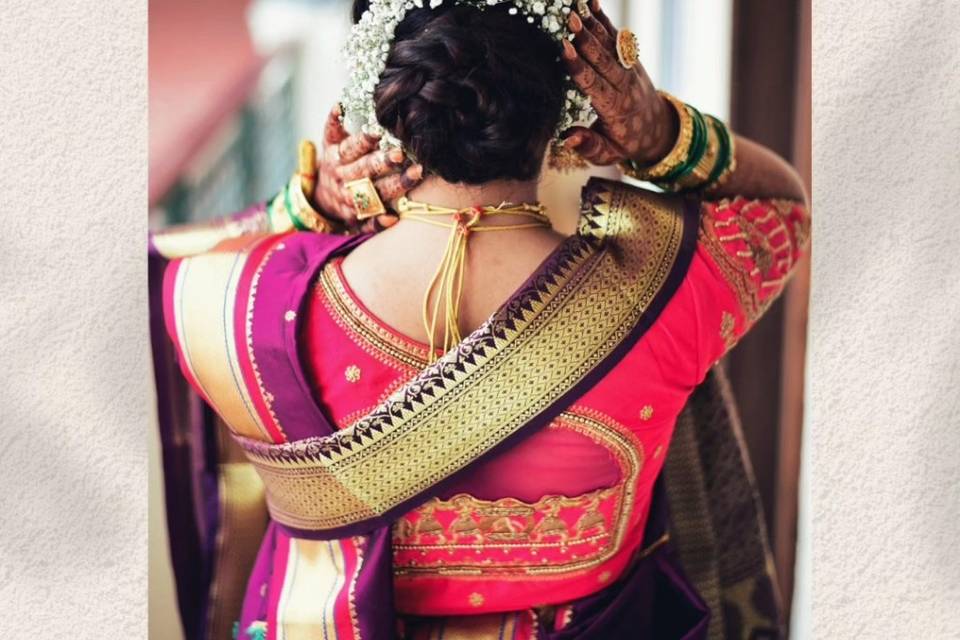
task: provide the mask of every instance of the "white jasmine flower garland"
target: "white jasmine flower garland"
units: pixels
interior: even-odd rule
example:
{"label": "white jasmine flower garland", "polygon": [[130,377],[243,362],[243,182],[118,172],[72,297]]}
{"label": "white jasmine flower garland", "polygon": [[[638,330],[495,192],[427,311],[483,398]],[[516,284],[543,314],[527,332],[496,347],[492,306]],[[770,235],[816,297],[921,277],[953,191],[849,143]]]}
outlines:
{"label": "white jasmine flower garland", "polygon": [[[352,132],[363,131],[367,133],[382,135],[381,146],[400,146],[399,141],[381,127],[376,118],[373,93],[384,70],[396,27],[410,10],[424,7],[425,0],[371,0],[369,7],[353,27],[346,46],[346,54],[351,73],[346,85],[342,100],[345,113],[345,126]],[[509,14],[515,15],[519,12],[532,24],[536,24],[560,44],[565,39],[573,40],[574,34],[569,30],[567,19],[575,0],[453,0],[453,4],[473,6],[480,9],[501,4],[510,4]],[[596,118],[589,99],[568,76],[565,102],[555,136],[575,124],[589,124]],[[430,9],[434,9],[443,4],[443,0],[426,0]]]}

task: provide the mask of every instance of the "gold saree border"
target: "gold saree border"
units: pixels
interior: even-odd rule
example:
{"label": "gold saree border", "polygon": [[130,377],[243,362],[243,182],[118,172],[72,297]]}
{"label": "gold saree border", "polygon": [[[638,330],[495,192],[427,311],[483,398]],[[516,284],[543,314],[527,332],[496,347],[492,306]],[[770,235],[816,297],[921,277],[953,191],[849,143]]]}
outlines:
{"label": "gold saree border", "polygon": [[251,388],[244,381],[238,348],[244,341],[237,339],[235,318],[237,305],[248,305],[247,297],[240,299],[238,292],[242,275],[251,257],[267,236],[240,239],[219,245],[217,250],[182,260],[176,274],[173,297],[173,313],[182,362],[200,386],[206,398],[232,431],[247,437],[272,439],[272,435],[255,407]]}
{"label": "gold saree border", "polygon": [[217,445],[221,453],[217,469],[220,525],[215,538],[214,567],[209,592],[207,616],[207,632],[209,638],[225,638],[230,636],[234,622],[240,618],[247,583],[268,524],[268,514],[262,481],[235,441],[228,435],[225,427],[217,424]]}
{"label": "gold saree border", "polygon": [[542,270],[488,322],[353,426],[328,436],[275,445],[248,438],[238,438],[265,482],[272,517],[282,525],[305,531],[335,530],[386,514],[475,461],[509,439],[581,382],[631,334],[668,280],[684,240],[684,201],[607,181],[593,181],[582,211],[580,233],[566,241],[547,270]]}

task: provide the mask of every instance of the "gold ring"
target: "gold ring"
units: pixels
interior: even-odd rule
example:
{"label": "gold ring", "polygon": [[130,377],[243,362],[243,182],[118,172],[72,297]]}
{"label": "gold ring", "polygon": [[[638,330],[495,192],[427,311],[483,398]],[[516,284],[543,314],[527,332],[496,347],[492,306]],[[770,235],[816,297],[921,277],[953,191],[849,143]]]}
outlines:
{"label": "gold ring", "polygon": [[617,55],[620,63],[624,68],[629,69],[633,68],[637,63],[639,59],[638,54],[638,44],[637,39],[634,33],[628,29],[623,29],[617,32],[616,45]]}
{"label": "gold ring", "polygon": [[386,209],[377,191],[373,182],[369,177],[348,182],[344,185],[345,189],[349,192],[352,202],[357,213],[357,220],[361,221],[386,213]]}

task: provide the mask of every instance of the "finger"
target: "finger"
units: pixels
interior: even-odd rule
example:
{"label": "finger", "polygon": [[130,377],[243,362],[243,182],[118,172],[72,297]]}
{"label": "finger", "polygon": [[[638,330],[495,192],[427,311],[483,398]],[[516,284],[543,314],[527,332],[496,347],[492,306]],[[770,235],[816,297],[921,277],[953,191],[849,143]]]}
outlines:
{"label": "finger", "polygon": [[356,224],[356,212],[353,206],[345,204],[341,201],[336,204],[335,209],[335,214],[338,220],[349,230],[354,229]]}
{"label": "finger", "polygon": [[347,213],[347,219],[344,220],[349,223],[355,222],[357,213],[353,195],[347,188],[341,188],[338,192],[340,209]]}
{"label": "finger", "polygon": [[576,13],[571,13],[569,20],[571,28],[575,35],[574,46],[577,52],[581,56],[602,75],[614,84],[618,84],[623,80],[626,70],[619,62],[611,41],[605,45],[588,29],[584,27],[584,23]]}
{"label": "finger", "polygon": [[389,150],[373,152],[349,164],[337,167],[335,171],[339,178],[344,181],[350,181],[362,178],[375,178],[384,176],[402,166],[404,159],[404,152],[397,147]]}
{"label": "finger", "polygon": [[590,163],[599,166],[613,164],[621,159],[622,155],[614,144],[606,137],[590,129],[578,126],[570,129],[564,140],[564,145],[575,151]]}
{"label": "finger", "polygon": [[602,11],[599,0],[593,0],[590,4],[590,13],[604,28],[613,38],[619,30],[613,25],[613,24],[609,17]]}
{"label": "finger", "polygon": [[416,164],[409,167],[404,171],[400,173],[396,173],[379,179],[375,181],[375,186],[381,198],[385,202],[392,202],[405,194],[421,182],[422,180],[423,169],[421,165]]}
{"label": "finger", "polygon": [[364,233],[376,233],[392,226],[397,223],[398,218],[395,214],[387,213],[368,220],[362,225],[360,231]]}
{"label": "finger", "polygon": [[616,107],[618,90],[579,55],[576,49],[569,42],[563,41],[563,57],[571,77],[582,92],[591,98],[591,103],[601,117],[612,117],[618,115]]}
{"label": "finger", "polygon": [[616,30],[609,26],[609,18],[605,23],[600,21],[594,14],[589,5],[585,12],[581,16],[583,24],[587,30],[591,32],[603,46],[612,49],[615,45],[615,40]]}
{"label": "finger", "polygon": [[331,110],[326,121],[324,131],[324,141],[326,145],[334,145],[338,144],[348,137],[348,134],[343,127],[341,120],[342,111],[341,107],[338,103]]}
{"label": "finger", "polygon": [[379,136],[368,134],[359,134],[350,136],[342,141],[338,145],[340,164],[347,164],[355,161],[374,150],[377,146],[379,142]]}

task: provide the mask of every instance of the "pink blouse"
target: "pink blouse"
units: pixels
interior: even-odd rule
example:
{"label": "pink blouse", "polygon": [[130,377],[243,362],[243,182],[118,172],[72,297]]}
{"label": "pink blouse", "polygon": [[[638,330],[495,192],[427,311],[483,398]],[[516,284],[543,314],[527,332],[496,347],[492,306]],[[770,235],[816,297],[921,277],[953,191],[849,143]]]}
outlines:
{"label": "pink blouse", "polygon": [[[393,527],[396,601],[400,613],[436,616],[524,610],[562,603],[597,591],[622,573],[641,541],[655,479],[660,473],[677,417],[689,395],[710,368],[747,331],[779,293],[806,245],[809,227],[807,211],[794,201],[736,199],[703,203],[698,248],[684,281],[657,321],[620,363],[598,384],[566,409],[552,424],[500,455],[477,465],[445,492],[401,517]],[[369,312],[346,283],[338,260],[327,264],[319,276],[302,327],[301,350],[316,397],[339,428],[345,428],[374,408],[427,364],[428,347],[396,332]]]}

